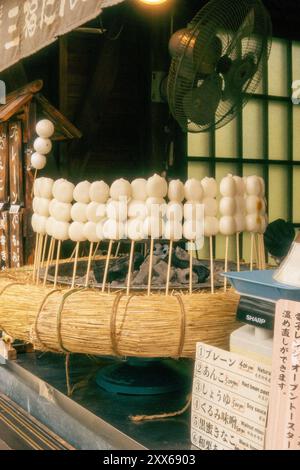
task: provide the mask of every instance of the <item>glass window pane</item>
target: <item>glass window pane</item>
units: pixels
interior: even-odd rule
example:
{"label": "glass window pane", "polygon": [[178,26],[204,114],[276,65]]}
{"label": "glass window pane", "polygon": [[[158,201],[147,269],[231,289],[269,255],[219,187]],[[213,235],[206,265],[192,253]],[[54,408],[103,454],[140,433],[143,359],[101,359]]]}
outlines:
{"label": "glass window pane", "polygon": [[269,159],[282,160],[287,159],[288,141],[288,105],[285,103],[274,102],[270,102],[269,105]]}
{"label": "glass window pane", "polygon": [[300,80],[300,42],[293,42],[292,52],[293,70],[293,80]]}
{"label": "glass window pane", "polygon": [[243,167],[243,176],[251,176],[255,175],[264,177],[263,176],[263,165],[255,164],[245,164]]}
{"label": "glass window pane", "polygon": [[209,169],[209,164],[206,162],[189,162],[188,165],[188,178],[194,178],[200,180],[207,176],[210,176]]}
{"label": "glass window pane", "polygon": [[293,223],[300,223],[300,171],[300,167],[295,167],[293,173],[293,180],[294,178],[293,185]]}
{"label": "glass window pane", "polygon": [[270,222],[280,218],[287,220],[288,214],[288,177],[287,168],[280,166],[274,165],[269,167],[269,216]]}
{"label": "glass window pane", "polygon": [[300,105],[297,105],[293,106],[293,140],[294,138],[293,147],[293,159],[299,161],[300,159],[300,131],[299,133],[300,127]]}
{"label": "glass window pane", "polygon": [[238,152],[237,145],[238,141],[237,134],[237,118],[235,118],[226,125],[216,131],[216,157],[237,157],[237,150]]}
{"label": "glass window pane", "polygon": [[290,91],[290,84],[287,83],[287,42],[283,40],[277,39],[273,39],[273,42],[270,56],[268,65],[269,75],[269,95],[288,96]]}
{"label": "glass window pane", "polygon": [[191,157],[200,156],[204,156],[206,157],[210,156],[210,135],[209,131],[204,133],[189,133],[188,136],[188,156]]}
{"label": "glass window pane", "polygon": [[263,109],[263,102],[259,100],[251,100],[245,107],[243,111],[243,150],[244,158],[263,158],[263,118],[264,114]]}

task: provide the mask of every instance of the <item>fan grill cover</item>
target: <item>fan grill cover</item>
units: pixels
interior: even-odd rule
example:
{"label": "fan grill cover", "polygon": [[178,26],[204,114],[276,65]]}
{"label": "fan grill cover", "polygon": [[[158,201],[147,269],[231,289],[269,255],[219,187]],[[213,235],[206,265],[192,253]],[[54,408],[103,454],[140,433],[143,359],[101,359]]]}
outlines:
{"label": "fan grill cover", "polygon": [[172,114],[184,131],[195,132],[202,132],[214,128],[220,128],[233,119],[240,108],[244,106],[256,89],[261,80],[264,66],[269,56],[271,48],[272,25],[269,15],[260,0],[211,0],[198,13],[186,29],[182,31],[171,64],[167,87],[168,101]]}

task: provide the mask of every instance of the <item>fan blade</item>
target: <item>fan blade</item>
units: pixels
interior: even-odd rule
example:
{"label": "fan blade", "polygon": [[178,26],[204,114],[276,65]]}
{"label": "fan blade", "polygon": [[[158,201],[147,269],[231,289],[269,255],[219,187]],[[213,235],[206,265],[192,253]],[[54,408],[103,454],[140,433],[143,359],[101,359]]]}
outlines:
{"label": "fan blade", "polygon": [[183,108],[187,119],[198,125],[206,125],[214,121],[216,111],[222,96],[222,78],[217,74],[213,74],[204,80],[204,81],[200,87],[191,89],[183,98]]}
{"label": "fan blade", "polygon": [[257,70],[257,66],[252,55],[250,54],[243,59],[233,61],[228,71],[223,74],[225,85],[222,98],[224,102],[229,99],[236,100],[236,98],[241,96],[243,89],[245,85],[255,74]]}
{"label": "fan blade", "polygon": [[255,22],[255,12],[254,8],[252,8],[247,15],[243,23],[240,27],[236,35],[232,39],[230,43],[230,45],[225,54],[229,57],[236,48],[241,49],[240,46],[241,42],[243,38],[248,37],[253,33]]}

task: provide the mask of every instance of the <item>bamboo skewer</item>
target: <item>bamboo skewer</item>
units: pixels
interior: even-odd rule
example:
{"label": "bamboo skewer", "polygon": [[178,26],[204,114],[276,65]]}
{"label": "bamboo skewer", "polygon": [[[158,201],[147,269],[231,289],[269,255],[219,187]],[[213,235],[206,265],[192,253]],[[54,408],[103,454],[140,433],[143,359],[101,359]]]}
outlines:
{"label": "bamboo skewer", "polygon": [[214,286],[214,263],[213,244],[213,237],[211,236],[209,237],[210,251],[210,272],[211,288],[211,292],[213,295],[215,291]]}
{"label": "bamboo skewer", "polygon": [[33,274],[32,279],[33,283],[35,281],[36,273],[37,260],[38,254],[39,238],[40,236],[37,232],[36,235],[35,252],[34,259]]}
{"label": "bamboo skewer", "polygon": [[59,240],[58,243],[57,248],[57,252],[55,268],[54,284],[54,288],[56,288],[57,284],[58,274],[59,262],[60,258],[61,246],[61,240]]}
{"label": "bamboo skewer", "polygon": [[114,256],[117,257],[119,254],[120,249],[121,245],[121,242],[118,242],[116,251]]}
{"label": "bamboo skewer", "polygon": [[106,284],[108,272],[110,259],[113,245],[113,240],[110,240],[108,250],[106,261],[105,269],[104,274],[102,286],[102,293],[103,291],[104,293]]}
{"label": "bamboo skewer", "polygon": [[169,294],[169,289],[170,277],[171,271],[172,257],[173,245],[173,241],[171,238],[169,248],[168,265],[167,273],[166,288],[166,296],[170,295]]}
{"label": "bamboo skewer", "polygon": [[154,240],[155,239],[151,238],[150,245],[150,251],[149,266],[148,283],[147,295],[150,296],[151,292],[152,273],[153,265],[153,258],[154,244]]}
{"label": "bamboo skewer", "polygon": [[131,244],[130,254],[129,261],[129,265],[127,283],[127,295],[129,295],[130,291],[130,289],[131,279],[133,262],[134,250],[135,243],[132,239]]}
{"label": "bamboo skewer", "polygon": [[256,269],[259,269],[260,264],[259,255],[256,239],[255,233],[254,235],[254,256],[256,267]]}
{"label": "bamboo skewer", "polygon": [[240,272],[240,233],[237,233],[236,236],[236,251],[237,267],[237,271]]}
{"label": "bamboo skewer", "polygon": [[44,266],[46,254],[47,247],[48,241],[48,234],[46,234],[45,238],[43,251],[42,256],[41,265],[42,269]]}
{"label": "bamboo skewer", "polygon": [[[226,236],[225,249],[225,265],[224,269],[225,273],[228,272],[228,260],[229,242],[229,236]],[[224,280],[224,292],[228,291],[227,290],[227,277],[225,277]]]}
{"label": "bamboo skewer", "polygon": [[90,246],[88,261],[87,268],[86,278],[85,287],[88,287],[90,274],[92,260],[93,252],[94,243],[92,242],[91,241]]}
{"label": "bamboo skewer", "polygon": [[253,263],[254,247],[254,233],[251,233],[250,248],[250,271],[253,271]]}
{"label": "bamboo skewer", "polygon": [[43,286],[45,287],[46,285],[50,262],[52,262],[54,250],[55,242],[55,240],[52,236],[51,238],[49,248],[48,255],[45,272]]}
{"label": "bamboo skewer", "polygon": [[190,258],[189,275],[189,294],[192,295],[193,279],[193,257],[192,242],[190,242]]}
{"label": "bamboo skewer", "polygon": [[38,252],[37,260],[36,277],[36,283],[38,286],[39,281],[39,277],[41,262],[43,247],[44,235],[40,235],[39,237]]}
{"label": "bamboo skewer", "polygon": [[99,241],[96,246],[92,259],[93,262],[95,258],[101,242]]}
{"label": "bamboo skewer", "polygon": [[75,285],[78,260],[79,254],[80,242],[76,242],[75,256],[74,261],[73,272],[71,288],[73,289]]}

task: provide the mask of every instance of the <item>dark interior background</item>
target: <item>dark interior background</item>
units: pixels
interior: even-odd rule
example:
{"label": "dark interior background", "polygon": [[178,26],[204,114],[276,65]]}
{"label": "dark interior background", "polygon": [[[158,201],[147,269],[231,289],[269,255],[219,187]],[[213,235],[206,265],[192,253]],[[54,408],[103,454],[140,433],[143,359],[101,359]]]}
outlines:
{"label": "dark interior background", "polygon": [[[171,28],[171,16],[174,11],[174,30],[183,27],[206,2],[205,0],[172,0],[162,7],[145,7],[136,0],[128,0],[121,5],[106,9],[101,17],[88,25],[108,30],[102,35],[88,34],[75,31],[61,38],[54,44],[19,63],[1,75],[6,82],[9,92],[32,80],[42,78],[44,82],[44,95],[56,106],[84,133],[80,141],[59,145],[54,154],[51,164],[45,169],[46,173],[61,174],[75,180],[103,178],[108,181],[121,176],[130,178],[165,171],[171,177],[185,177],[186,169],[185,148],[185,136],[170,118],[168,107],[165,103],[152,103],[151,98],[151,71],[167,71],[169,66],[168,44]],[[291,39],[300,39],[300,2],[296,0],[264,0],[272,18],[274,35]],[[168,164],[170,139],[176,139],[174,162]]]}

